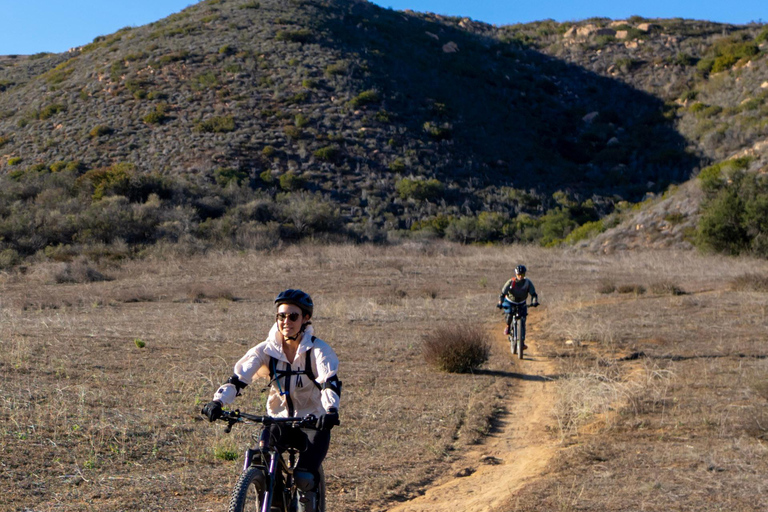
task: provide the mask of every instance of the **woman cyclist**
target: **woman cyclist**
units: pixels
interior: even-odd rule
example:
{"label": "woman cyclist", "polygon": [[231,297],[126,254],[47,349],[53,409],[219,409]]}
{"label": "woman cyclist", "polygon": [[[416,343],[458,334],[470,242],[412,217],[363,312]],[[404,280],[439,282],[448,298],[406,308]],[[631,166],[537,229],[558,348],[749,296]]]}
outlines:
{"label": "woman cyclist", "polygon": [[[497,307],[500,309],[505,298],[512,302],[525,302],[530,294],[531,300],[531,307],[538,307],[538,297],[534,285],[525,275],[527,270],[524,265],[519,265],[515,267],[515,276],[507,281],[502,288]],[[506,326],[504,334],[508,336],[510,328],[510,323],[512,319],[512,315],[508,315],[506,319]],[[525,320],[525,315],[527,315],[527,308],[523,305],[523,323]],[[523,344],[523,349],[527,349],[527,345]]]}
{"label": "woman cyclist", "polygon": [[258,377],[270,378],[269,393],[266,406],[268,415],[276,417],[303,417],[313,413],[317,418],[317,429],[305,429],[274,425],[270,426],[270,434],[279,447],[293,446],[302,449],[294,476],[300,495],[299,512],[315,512],[317,504],[317,487],[319,468],[329,449],[331,427],[339,424],[339,408],[341,384],[337,377],[338,359],[333,349],[324,341],[314,336],[310,320],[313,313],[313,301],[307,293],[297,289],[289,289],[279,293],[274,302],[277,308],[276,319],[266,340],[252,348],[235,364],[233,376],[216,391],[212,401],[205,405],[201,412],[213,422],[221,416],[222,406],[232,403],[245,387]]}

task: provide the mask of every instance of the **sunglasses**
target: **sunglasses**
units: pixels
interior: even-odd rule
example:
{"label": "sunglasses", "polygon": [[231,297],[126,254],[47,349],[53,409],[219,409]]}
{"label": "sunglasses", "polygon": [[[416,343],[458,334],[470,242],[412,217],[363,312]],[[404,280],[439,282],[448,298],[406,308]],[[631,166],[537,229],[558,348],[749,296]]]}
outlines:
{"label": "sunglasses", "polygon": [[285,313],[281,312],[276,314],[276,321],[284,321],[287,319],[293,322],[297,321],[300,317],[300,313],[292,312],[294,313]]}

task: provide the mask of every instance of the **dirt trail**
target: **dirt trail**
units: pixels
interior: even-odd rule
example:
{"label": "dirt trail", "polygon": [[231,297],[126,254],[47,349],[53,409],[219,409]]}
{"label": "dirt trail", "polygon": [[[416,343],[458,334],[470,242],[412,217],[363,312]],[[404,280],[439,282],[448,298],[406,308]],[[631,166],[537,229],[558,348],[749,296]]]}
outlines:
{"label": "dirt trail", "polygon": [[488,512],[507,502],[512,494],[532,479],[540,475],[555,452],[555,444],[548,435],[545,428],[549,420],[553,397],[553,383],[549,378],[553,373],[553,363],[536,353],[535,343],[528,341],[530,354],[522,362],[515,359],[513,371],[519,378],[519,386],[515,386],[515,392],[505,403],[507,411],[497,431],[489,436],[485,443],[470,450],[454,466],[451,475],[421,496],[390,509],[389,512],[438,512],[443,511]]}

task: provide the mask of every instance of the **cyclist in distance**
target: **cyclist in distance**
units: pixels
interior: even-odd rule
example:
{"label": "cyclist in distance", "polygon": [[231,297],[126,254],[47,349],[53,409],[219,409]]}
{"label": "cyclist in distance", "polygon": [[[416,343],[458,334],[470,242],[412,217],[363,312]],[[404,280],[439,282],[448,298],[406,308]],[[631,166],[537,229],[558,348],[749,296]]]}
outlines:
{"label": "cyclist in distance", "polygon": [[[497,307],[501,308],[503,302],[505,298],[513,302],[525,302],[530,294],[531,300],[531,307],[538,307],[538,297],[533,284],[531,280],[525,277],[527,269],[524,265],[519,265],[514,268],[515,276],[507,281],[502,288]],[[508,336],[510,327],[509,324],[512,317],[508,317],[504,334]],[[523,345],[524,350],[528,347]]]}
{"label": "cyclist in distance", "polygon": [[270,425],[270,436],[279,447],[298,447],[301,451],[294,476],[300,495],[299,511],[304,512],[316,512],[318,472],[329,448],[331,427],[339,424],[339,410],[341,383],[337,377],[338,359],[334,350],[324,341],[315,337],[311,320],[314,306],[310,295],[298,289],[288,289],[278,294],[274,301],[277,309],[275,322],[265,340],[249,350],[234,366],[234,374],[215,393],[212,401],[204,406],[201,412],[212,422],[222,416],[222,406],[231,404],[243,389],[259,377],[269,378],[269,393],[266,406],[267,414],[274,417],[303,417],[310,414],[317,416],[317,429],[305,429],[274,425]]}

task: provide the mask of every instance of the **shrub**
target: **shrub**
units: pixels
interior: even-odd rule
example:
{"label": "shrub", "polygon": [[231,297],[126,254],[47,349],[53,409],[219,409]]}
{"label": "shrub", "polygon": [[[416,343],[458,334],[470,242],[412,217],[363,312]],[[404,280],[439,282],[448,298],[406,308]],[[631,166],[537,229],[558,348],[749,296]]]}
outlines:
{"label": "shrub", "polygon": [[730,289],[738,291],[744,291],[768,293],[768,276],[754,273],[747,273],[733,278],[730,282]]}
{"label": "shrub", "polygon": [[406,169],[406,165],[404,161],[400,158],[396,158],[391,164],[390,162],[389,169],[392,171],[397,173],[401,173],[405,171]]}
{"label": "shrub", "polygon": [[112,134],[113,132],[112,128],[106,125],[95,125],[89,132],[89,136],[92,138],[97,138],[102,136],[106,136]]}
{"label": "shrub", "polygon": [[218,169],[214,172],[215,180],[220,186],[225,187],[232,183],[239,185],[248,178],[248,173],[243,170],[235,168],[226,168],[222,169]]}
{"label": "shrub", "polygon": [[331,145],[319,149],[314,152],[314,156],[320,160],[328,162],[334,162],[340,157],[341,153],[341,149],[335,145]]}
{"label": "shrub", "polygon": [[233,116],[221,116],[219,117],[214,117],[207,120],[198,122],[196,125],[196,130],[200,132],[217,133],[223,133],[235,131],[235,122]]}
{"label": "shrub", "polygon": [[610,294],[617,290],[614,282],[609,280],[605,279],[600,282],[597,291],[602,294]]}
{"label": "shrub", "polygon": [[636,295],[641,295],[645,293],[646,289],[644,286],[635,284],[628,284],[626,285],[621,285],[617,287],[618,293],[624,294],[628,294],[630,293]]}
{"label": "shrub", "polygon": [[295,140],[300,139],[303,133],[301,128],[294,125],[289,125],[284,127],[284,132],[288,138]]}
{"label": "shrub", "polygon": [[55,273],[54,278],[55,282],[60,283],[87,283],[105,281],[111,280],[111,278],[94,269],[86,258],[79,258],[73,262],[63,264],[59,271]]}
{"label": "shrub", "polygon": [[265,185],[270,185],[274,183],[274,178],[270,169],[267,169],[260,173],[259,177],[263,183],[267,184]]}
{"label": "shrub", "polygon": [[37,116],[39,120],[45,120],[60,112],[66,111],[66,106],[62,104],[53,104],[45,107],[39,111]]}
{"label": "shrub", "polygon": [[102,199],[107,195],[111,194],[120,195],[126,195],[129,189],[131,177],[134,171],[133,164],[121,163],[109,167],[94,169],[87,172],[77,180],[81,183],[89,182],[93,188],[92,198],[97,201]]}
{"label": "shrub", "polygon": [[350,105],[354,108],[359,108],[371,104],[376,103],[380,101],[380,97],[378,92],[374,90],[367,90],[362,92],[350,101]]}
{"label": "shrub", "polygon": [[0,136],[0,147],[1,147],[10,142],[10,137],[4,136]]}
{"label": "shrub", "polygon": [[404,178],[395,183],[395,188],[401,198],[406,199],[412,198],[419,200],[427,200],[436,198],[440,196],[444,190],[444,186],[438,179],[428,179],[428,180]]}
{"label": "shrub", "polygon": [[477,368],[487,360],[490,352],[490,347],[487,333],[479,327],[463,324],[447,326],[441,326],[425,336],[422,345],[422,353],[425,360],[428,364],[442,371],[453,373],[465,373]]}
{"label": "shrub", "polygon": [[700,219],[696,238],[697,246],[733,255],[739,254],[749,246],[749,241],[747,233],[743,226],[744,208],[744,203],[735,191],[726,189],[720,192],[716,198],[707,204]]}
{"label": "shrub", "polygon": [[604,232],[606,229],[602,219],[596,221],[588,222],[576,228],[566,236],[565,241],[566,243],[573,244],[585,239],[593,237],[600,233]]}
{"label": "shrub", "polygon": [[7,162],[9,166],[15,166],[22,162],[22,158],[20,157],[10,157]]}
{"label": "shrub", "polygon": [[161,124],[165,122],[168,118],[166,114],[166,109],[165,105],[157,105],[153,111],[145,115],[142,119],[144,123],[153,125],[156,124]]}
{"label": "shrub", "polygon": [[669,281],[659,281],[650,284],[650,289],[652,293],[660,295],[685,295],[686,293],[684,290],[675,284]]}
{"label": "shrub", "polygon": [[431,137],[436,140],[441,140],[450,139],[452,136],[452,127],[450,123],[444,123],[439,125],[430,121],[426,121],[422,126],[423,130]]}
{"label": "shrub", "polygon": [[288,171],[280,176],[279,180],[280,188],[285,191],[293,191],[302,188],[304,183],[303,179],[292,171]]}
{"label": "shrub", "polygon": [[9,269],[17,265],[21,262],[21,258],[18,252],[14,249],[3,249],[5,250],[0,251],[0,269]]}
{"label": "shrub", "polygon": [[349,64],[346,62],[341,62],[333,64],[326,67],[325,74],[329,76],[344,75],[348,72],[349,68]]}
{"label": "shrub", "polygon": [[307,29],[301,29],[297,30],[287,30],[279,31],[276,36],[276,40],[281,41],[303,43],[307,43],[312,41],[313,35],[311,31]]}

